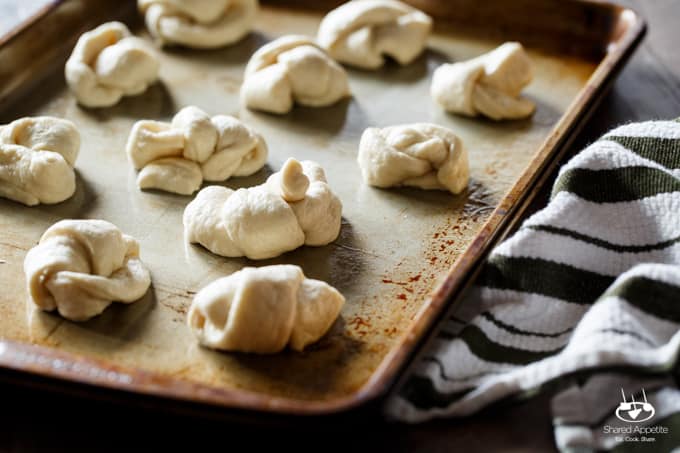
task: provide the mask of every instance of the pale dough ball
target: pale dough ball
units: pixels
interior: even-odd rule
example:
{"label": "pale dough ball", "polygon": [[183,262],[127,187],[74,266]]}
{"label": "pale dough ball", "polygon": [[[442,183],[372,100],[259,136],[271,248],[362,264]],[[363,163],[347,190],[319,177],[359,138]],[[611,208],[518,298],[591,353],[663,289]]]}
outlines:
{"label": "pale dough ball", "polygon": [[266,144],[262,136],[234,117],[222,115],[212,117],[198,108],[192,106],[181,109],[174,117],[171,123],[146,120],[138,121],[133,127],[129,136],[126,149],[129,158],[136,169],[141,170],[136,181],[140,189],[152,188],[185,195],[190,195],[200,188],[203,181],[224,181],[233,176],[247,176],[256,172],[264,166],[268,153]]}
{"label": "pale dough ball", "polygon": [[159,62],[147,44],[142,40],[133,36],[125,25],[119,22],[109,22],[83,34],[79,39],[65,66],[66,81],[79,103],[87,107],[108,107],[117,103],[125,96],[139,95],[158,79]]}
{"label": "pale dough ball", "polygon": [[77,188],[74,167],[80,146],[80,136],[74,124],[70,121],[51,117],[28,117],[16,120],[9,124],[0,127],[0,196],[31,206],[41,203],[52,204],[61,202],[71,197]]}
{"label": "pale dough ball", "polygon": [[205,187],[186,208],[183,217],[186,240],[191,243],[199,243],[215,254],[230,257],[246,256],[251,259],[267,259],[295,249],[303,245],[320,246],[328,244],[338,237],[341,225],[342,204],[327,184],[323,170],[318,164],[310,161],[299,162],[290,158],[280,171],[270,176],[264,184],[246,189],[233,190],[220,186]]}
{"label": "pale dough ball", "polygon": [[139,243],[133,238],[122,233],[114,224],[101,220],[63,220],[51,226],[42,236],[39,243],[27,253],[24,264],[29,300],[40,309],[47,311],[57,310],[61,316],[74,321],[83,321],[100,314],[113,302],[131,303],[141,298],[148,291],[151,276],[139,258]]}
{"label": "pale dough ball", "polygon": [[245,106],[252,109],[276,113],[285,113],[291,110],[294,103],[315,107],[331,105],[350,95],[348,80],[345,70],[312,41],[304,36],[290,35],[280,38],[265,45],[256,51],[249,61],[245,71],[243,84],[241,88],[241,99]]}
{"label": "pale dough ball", "polygon": [[535,111],[535,103],[519,96],[522,90],[533,78],[532,62],[520,43],[512,42],[504,44],[492,51],[471,60],[452,64],[444,64],[434,71],[431,87],[431,96],[447,111],[469,116],[483,115],[495,120],[524,118],[529,116]]}
{"label": "pale dough ball", "polygon": [[426,189],[442,189],[457,194],[464,190],[469,181],[469,166],[467,152],[460,138],[448,129],[437,125],[425,123],[416,123],[382,128],[368,128],[363,133],[359,144],[358,162],[364,181],[370,185],[383,188],[395,186],[411,186]]}
{"label": "pale dough ball", "polygon": [[231,275],[214,281],[196,294],[187,316],[188,324],[202,345],[215,349],[265,354],[280,352],[287,346],[300,352],[308,345],[317,341],[328,331],[338,316],[346,300],[336,289],[324,282],[306,278],[300,267],[292,265],[274,265],[259,268],[247,267]]}
{"label": "pale dough ball", "polygon": [[386,55],[403,65],[409,64],[422,53],[431,30],[432,20],[428,15],[404,3],[394,0],[358,0],[345,3],[325,16],[319,28],[317,41],[336,61],[367,69],[377,69],[384,64]]}
{"label": "pale dough ball", "polygon": [[147,27],[150,33],[162,44],[176,44],[194,48],[217,48],[231,44],[239,40],[251,31],[259,8],[257,0],[138,0],[139,9],[144,14]]}

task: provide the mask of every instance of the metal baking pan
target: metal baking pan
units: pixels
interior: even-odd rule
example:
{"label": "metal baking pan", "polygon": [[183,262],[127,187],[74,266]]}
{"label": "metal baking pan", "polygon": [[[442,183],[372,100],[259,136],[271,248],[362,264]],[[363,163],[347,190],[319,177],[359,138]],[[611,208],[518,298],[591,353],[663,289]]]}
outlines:
{"label": "metal baking pan", "polygon": [[[0,123],[30,115],[52,115],[73,120],[81,130],[82,146],[77,164],[78,188],[74,197],[58,205],[31,207],[0,199],[0,369],[19,380],[48,380],[64,387],[82,385],[94,394],[108,390],[236,410],[303,415],[337,414],[375,403],[389,392],[435,323],[466,287],[486,252],[521,214],[561,151],[642,37],[645,23],[633,11],[604,3],[569,0],[472,1],[468,0],[419,0],[411,3],[434,16],[436,25],[426,52],[410,66],[387,65],[375,72],[348,69],[354,97],[328,108],[297,108],[283,117],[249,111],[239,106],[238,94],[245,63],[258,46],[287,32],[314,35],[322,15],[338,1],[265,1],[254,32],[237,44],[221,50],[206,51],[172,48],[161,51],[161,81],[140,97],[126,98],[112,109],[81,109],[64,86],[63,64],[79,34],[104,20],[121,19],[147,39],[133,1],[56,1],[0,42]],[[136,189],[134,173],[123,150],[132,123],[141,118],[166,120],[185,105],[197,105],[211,114],[235,114],[263,134],[270,146],[269,166],[254,176],[227,181],[230,188],[259,184],[289,156],[317,161],[326,169],[330,184],[343,201],[343,227],[338,241],[325,247],[305,247],[272,260],[255,262],[223,258],[183,243],[181,214],[191,198]],[[323,340],[301,353],[286,352],[271,356],[220,353],[199,347],[184,321],[193,294],[208,283],[247,265],[262,265],[274,263],[298,263],[309,277],[321,279],[337,287],[348,299],[339,320]],[[25,255],[49,225],[62,218],[104,218],[140,240],[142,257],[152,273],[153,286],[143,300],[131,305],[115,304],[90,322],[73,323],[28,307],[22,265]],[[362,184],[355,158],[359,138],[365,127],[389,125],[427,120],[451,128],[463,138],[471,157],[471,184],[463,195],[411,189],[378,190]],[[500,122],[446,115],[429,97],[430,74],[439,64],[477,56],[512,38],[526,44],[535,65],[535,79],[525,92],[539,106],[532,119]]]}

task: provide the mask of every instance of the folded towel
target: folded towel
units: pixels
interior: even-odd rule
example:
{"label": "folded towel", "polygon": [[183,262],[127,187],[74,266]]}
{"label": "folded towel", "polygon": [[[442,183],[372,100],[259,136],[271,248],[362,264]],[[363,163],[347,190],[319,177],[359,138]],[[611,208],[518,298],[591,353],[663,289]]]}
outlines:
{"label": "folded towel", "polygon": [[[547,386],[561,390],[552,400],[556,445],[563,450],[611,449],[635,436],[654,437],[655,447],[680,444],[680,394],[672,377],[680,346],[680,121],[656,121],[624,125],[615,129],[574,157],[560,171],[547,206],[526,220],[516,233],[492,251],[477,281],[454,315],[446,320],[432,345],[386,408],[389,417],[411,423],[441,416],[468,415],[497,400],[530,395]],[[628,434],[612,428],[659,427],[669,427],[669,432]]]}

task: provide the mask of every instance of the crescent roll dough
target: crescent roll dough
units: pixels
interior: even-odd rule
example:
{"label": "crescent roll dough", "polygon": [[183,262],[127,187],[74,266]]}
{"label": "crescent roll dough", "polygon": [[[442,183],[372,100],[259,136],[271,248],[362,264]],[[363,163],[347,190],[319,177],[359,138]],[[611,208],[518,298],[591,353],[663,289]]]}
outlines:
{"label": "crescent roll dough", "polygon": [[41,203],[52,204],[66,200],[74,194],[76,187],[74,167],[80,145],[80,136],[74,124],[70,121],[51,117],[29,117],[16,120],[9,124],[0,127],[0,196],[31,206]]}
{"label": "crescent roll dough", "polygon": [[258,0],[138,0],[138,7],[144,16],[148,31],[162,44],[177,44],[194,48],[217,48],[236,42],[244,36],[251,30],[258,11]]}
{"label": "crescent roll dough", "polygon": [[298,352],[318,340],[330,329],[346,300],[336,289],[322,281],[306,278],[300,267],[292,265],[275,265],[258,268],[247,267],[229,276],[214,281],[196,294],[188,314],[188,323],[201,344],[216,349],[264,354],[281,352],[287,345]]}
{"label": "crescent roll dough", "polygon": [[532,80],[533,74],[531,62],[521,44],[514,42],[504,44],[490,52],[468,61],[451,64],[445,64],[436,69],[433,75],[431,90],[432,97],[449,112],[470,116],[483,115],[495,120],[524,118],[531,115],[535,109],[535,104],[527,99],[520,97],[521,90]]}
{"label": "crescent roll dough", "polygon": [[469,168],[467,152],[461,140],[449,129],[434,124],[422,123],[394,126],[381,129],[375,128],[367,128],[362,135],[359,146],[358,161],[364,181],[368,184],[376,187],[411,186],[427,189],[444,189],[456,194],[461,192],[467,185],[469,180]]}
{"label": "crescent roll dough", "polygon": [[63,220],[53,225],[43,234],[38,245],[29,250],[24,261],[24,267],[30,301],[42,310],[50,311],[57,310],[61,316],[76,321],[86,320],[99,314],[114,301],[129,303],[136,301],[144,295],[150,286],[150,275],[139,258],[139,244],[135,239],[122,233],[114,224],[101,220]]}
{"label": "crescent roll dough", "polygon": [[119,22],[109,22],[83,34],[79,39],[65,67],[66,81],[80,104],[89,107],[107,107],[118,103],[123,96],[132,96],[141,94],[158,79],[159,62],[146,43],[141,38],[133,37],[125,25]]}
{"label": "crescent roll dough", "polygon": [[234,117],[222,115],[212,117],[196,107],[185,107],[176,114],[171,123],[146,120],[138,121],[132,128],[126,147],[128,157],[136,169],[141,169],[137,179],[138,186],[142,189],[153,188],[181,194],[189,195],[199,189],[203,180],[212,181],[224,181],[233,176],[248,176],[262,168],[266,161],[268,152],[264,139],[252,129]]}
{"label": "crescent roll dough", "polygon": [[311,40],[303,36],[291,35],[282,37],[263,46],[253,54],[246,67],[241,93],[243,103],[249,108],[276,113],[286,113],[292,109],[294,102],[304,105],[315,107],[331,105],[350,94],[347,74],[343,68],[339,65]]}
{"label": "crescent roll dough", "polygon": [[321,23],[318,33],[318,42],[336,61],[368,69],[376,69],[384,64],[386,55],[403,65],[408,64],[418,57],[424,49],[432,26],[432,19],[424,13],[399,1],[393,0],[358,0],[345,3],[326,15]]}
{"label": "crescent roll dough", "polygon": [[233,190],[220,186],[205,187],[185,209],[183,219],[186,240],[191,243],[199,243],[215,254],[230,257],[246,256],[251,259],[267,259],[295,249],[303,245],[320,246],[328,244],[336,239],[340,233],[342,204],[327,184],[323,169],[315,162],[289,159],[280,171],[271,175],[264,184],[246,189]]}

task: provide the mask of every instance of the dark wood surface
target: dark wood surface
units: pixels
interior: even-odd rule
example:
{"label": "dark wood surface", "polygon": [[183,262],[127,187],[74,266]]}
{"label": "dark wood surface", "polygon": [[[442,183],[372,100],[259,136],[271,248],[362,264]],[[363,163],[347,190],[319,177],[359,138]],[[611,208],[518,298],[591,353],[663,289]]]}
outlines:
{"label": "dark wood surface", "polygon": [[[20,452],[45,451],[154,451],[167,448],[194,451],[204,448],[234,449],[238,445],[256,451],[258,447],[308,449],[317,451],[341,449],[349,451],[409,451],[440,452],[550,451],[555,450],[549,410],[550,395],[543,395],[525,402],[507,406],[490,408],[471,418],[439,421],[413,426],[390,425],[380,421],[365,421],[358,425],[331,423],[326,426],[290,428],[262,428],[169,413],[156,409],[144,409],[57,395],[42,391],[0,384],[0,451]],[[622,123],[660,118],[680,117],[680,3],[676,0],[626,0],[619,2],[637,9],[647,20],[649,29],[647,37],[575,143],[572,154],[614,126]]]}

